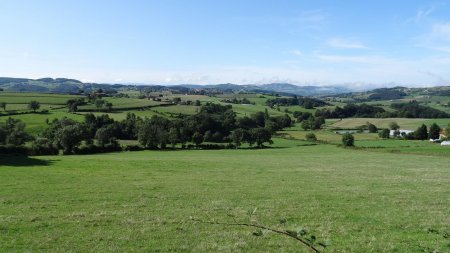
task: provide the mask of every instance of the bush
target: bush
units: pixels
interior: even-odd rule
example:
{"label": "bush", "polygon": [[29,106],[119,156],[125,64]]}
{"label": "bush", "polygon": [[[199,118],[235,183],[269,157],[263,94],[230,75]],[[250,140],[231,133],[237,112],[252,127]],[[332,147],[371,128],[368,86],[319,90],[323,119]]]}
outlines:
{"label": "bush", "polygon": [[33,142],[30,151],[29,149],[29,154],[32,155],[58,155],[59,151],[58,148],[53,145],[48,139],[42,138],[38,138]]}
{"label": "bush", "polygon": [[142,146],[136,145],[129,145],[125,146],[123,150],[126,151],[140,151],[145,150]]}
{"label": "bush", "polygon": [[378,129],[374,124],[367,122],[367,127],[369,131],[369,133],[377,133],[378,131]]}
{"label": "bush", "polygon": [[23,146],[7,145],[3,145],[5,146],[0,146],[0,154],[16,154],[27,155],[29,151],[29,149]]}
{"label": "bush", "polygon": [[353,135],[349,133],[345,133],[342,137],[342,142],[343,146],[347,147],[351,147],[354,146],[354,137]]}
{"label": "bush", "polygon": [[378,135],[380,136],[378,137],[385,139],[389,139],[390,137],[390,130],[388,129],[384,129],[380,131],[379,131]]}
{"label": "bush", "polygon": [[317,138],[315,134],[313,133],[307,133],[305,137],[307,141],[309,141],[313,142],[317,141]]}
{"label": "bush", "polygon": [[92,145],[88,145],[80,147],[76,147],[73,149],[73,153],[76,154],[80,155],[85,154],[89,154],[102,153],[113,152],[122,151],[122,149],[120,146],[112,145],[106,145],[103,147],[98,146],[91,144]]}

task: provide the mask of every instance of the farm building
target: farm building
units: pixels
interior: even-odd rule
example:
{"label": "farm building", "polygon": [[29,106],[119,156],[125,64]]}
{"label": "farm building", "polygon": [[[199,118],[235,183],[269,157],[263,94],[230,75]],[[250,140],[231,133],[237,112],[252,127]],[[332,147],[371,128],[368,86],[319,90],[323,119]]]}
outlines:
{"label": "farm building", "polygon": [[441,141],[441,146],[450,146],[450,141],[443,141],[442,143]]}
{"label": "farm building", "polygon": [[401,130],[390,130],[390,136],[395,136],[395,132],[397,131],[399,132],[398,136],[401,136],[409,134],[409,133],[413,133],[415,131],[411,130],[405,130],[399,129]]}

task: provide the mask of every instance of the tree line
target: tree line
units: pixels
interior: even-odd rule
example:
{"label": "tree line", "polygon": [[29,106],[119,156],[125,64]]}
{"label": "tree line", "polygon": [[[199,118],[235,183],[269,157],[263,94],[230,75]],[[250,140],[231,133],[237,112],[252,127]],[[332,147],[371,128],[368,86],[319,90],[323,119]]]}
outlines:
{"label": "tree line", "polygon": [[[289,126],[293,123],[288,115],[270,117],[267,111],[238,118],[230,105],[207,103],[201,107],[197,114],[190,116],[180,116],[179,118],[171,119],[155,115],[150,118],[141,118],[129,112],[124,120],[116,121],[106,114],[97,116],[93,114],[85,114],[84,122],[78,122],[68,118],[56,119],[48,123],[48,127],[38,136],[31,136],[25,132],[25,124],[21,121],[9,118],[6,123],[0,125],[0,145],[12,147],[23,146],[26,142],[33,141],[31,147],[31,154],[58,154],[61,149],[64,154],[80,154],[123,150],[119,144],[118,139],[137,140],[145,149],[162,149],[179,147],[184,148],[238,148],[245,142],[250,146],[263,147],[265,143],[271,144],[273,134],[277,131]],[[142,149],[137,146],[128,146],[127,150]]]}
{"label": "tree line", "polygon": [[316,98],[306,97],[299,97],[295,96],[291,98],[283,98],[285,97],[280,98],[268,99],[265,104],[271,107],[278,106],[293,106],[298,105],[303,107],[307,109],[312,109],[316,107],[326,106],[330,104],[322,100]]}
{"label": "tree line", "polygon": [[387,111],[381,107],[373,105],[365,104],[348,104],[342,107],[337,106],[334,110],[326,109],[319,109],[315,112],[315,116],[327,118],[348,118],[352,117],[367,118],[449,118],[450,114],[431,107],[420,105],[417,101],[412,101],[408,103],[395,103],[390,106],[396,111]]}
{"label": "tree line", "polygon": [[[393,122],[389,124],[390,129],[381,129],[378,133],[380,137],[386,139],[391,138],[400,138],[408,140],[426,140],[430,139],[435,140],[439,140],[441,132],[448,134],[450,131],[450,123],[447,129],[442,129],[438,124],[434,123],[428,128],[424,123],[414,131],[409,133],[401,132],[400,127],[397,123]],[[393,131],[393,136],[390,135],[391,130]]]}

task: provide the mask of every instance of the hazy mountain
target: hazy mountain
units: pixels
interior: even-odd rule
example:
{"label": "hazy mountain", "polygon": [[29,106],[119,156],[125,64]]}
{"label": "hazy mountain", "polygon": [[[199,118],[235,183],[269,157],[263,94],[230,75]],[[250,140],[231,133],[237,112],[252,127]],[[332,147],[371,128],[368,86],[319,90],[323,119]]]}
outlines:
{"label": "hazy mountain", "polygon": [[324,95],[336,94],[345,93],[353,91],[353,90],[344,87],[336,86],[299,86],[291,84],[285,83],[274,83],[261,85],[259,87],[264,90],[267,90],[271,91],[288,93],[305,96]]}
{"label": "hazy mountain", "polygon": [[329,95],[343,93],[347,93],[353,91],[352,89],[345,88],[341,86],[299,86],[291,84],[285,83],[276,83],[257,85],[241,85],[233,84],[228,83],[228,84],[205,85],[185,84],[179,85],[181,86],[190,88],[195,89],[214,89],[229,92],[252,92],[273,93],[291,95],[309,96],[322,95]]}
{"label": "hazy mountain", "polygon": [[277,83],[258,85],[253,85],[221,84],[201,85],[193,84],[184,84],[168,86],[158,85],[130,84],[110,84],[84,83],[78,80],[63,78],[45,78],[37,79],[15,78],[0,77],[0,88],[9,91],[31,92],[64,93],[75,93],[81,90],[88,91],[100,88],[108,90],[131,86],[144,88],[145,87],[151,87],[158,90],[169,89],[180,91],[187,91],[190,89],[200,90],[205,89],[215,90],[221,92],[247,92],[276,93],[282,95],[299,95],[303,96],[322,95],[327,95],[341,93],[350,92],[351,90],[336,86],[297,86],[292,84],[282,83]]}
{"label": "hazy mountain", "polygon": [[361,87],[349,88],[352,85],[310,86],[300,86],[287,83],[274,83],[258,85],[240,85],[228,83],[224,84],[213,84],[205,85],[191,84],[169,85],[158,85],[154,84],[150,85],[140,84],[112,84],[84,83],[78,80],[63,78],[46,78],[36,79],[18,78],[0,77],[0,88],[6,91],[53,93],[77,93],[81,90],[88,92],[100,88],[104,90],[116,90],[126,87],[142,89],[150,88],[157,91],[162,90],[170,90],[184,93],[188,93],[191,90],[206,90],[220,92],[248,92],[267,93],[283,95],[317,96],[343,94],[350,96],[362,97],[368,99],[382,99],[384,98],[391,99],[403,97],[411,92],[429,94],[441,94],[448,95],[449,91],[448,87],[408,88],[403,87],[383,88],[361,92]]}

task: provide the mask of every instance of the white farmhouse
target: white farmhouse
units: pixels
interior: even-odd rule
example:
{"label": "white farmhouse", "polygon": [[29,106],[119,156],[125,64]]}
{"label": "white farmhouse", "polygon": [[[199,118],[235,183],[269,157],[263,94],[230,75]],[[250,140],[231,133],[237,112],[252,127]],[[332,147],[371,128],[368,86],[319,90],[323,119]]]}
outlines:
{"label": "white farmhouse", "polygon": [[409,134],[409,133],[413,133],[415,131],[411,130],[405,130],[399,129],[401,130],[390,130],[390,136],[395,136],[395,132],[397,131],[399,132],[398,136],[401,136]]}
{"label": "white farmhouse", "polygon": [[441,141],[441,146],[450,146],[450,141],[443,141],[442,143]]}

